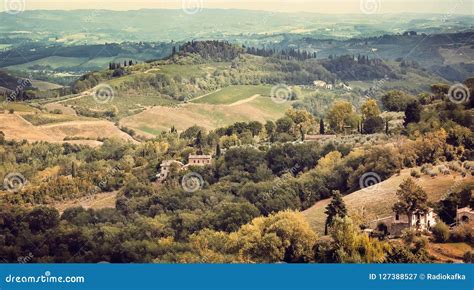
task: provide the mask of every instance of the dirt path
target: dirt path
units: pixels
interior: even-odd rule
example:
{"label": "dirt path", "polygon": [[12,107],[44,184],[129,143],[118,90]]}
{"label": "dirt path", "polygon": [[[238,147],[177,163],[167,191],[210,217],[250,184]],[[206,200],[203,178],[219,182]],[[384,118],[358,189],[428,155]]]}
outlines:
{"label": "dirt path", "polygon": [[153,71],[157,71],[158,72],[162,70],[159,68],[152,68],[147,70],[143,73],[147,74]]}
{"label": "dirt path", "polygon": [[19,120],[25,123],[25,125],[29,126],[33,126],[34,128],[34,125],[25,119],[22,115],[22,114],[15,113],[14,116],[17,116]]}
{"label": "dirt path", "polygon": [[189,102],[193,101],[198,100],[207,96],[218,92],[222,90],[223,89],[216,89],[218,90],[205,94],[200,96],[192,99],[188,100]]}
{"label": "dirt path", "polygon": [[228,105],[226,106],[233,107],[231,106],[236,106],[250,102],[254,100],[260,96],[261,95],[257,94],[255,95],[254,95],[246,99],[241,100]]}
{"label": "dirt path", "polygon": [[84,98],[82,97],[90,96],[92,95],[92,91],[86,91],[84,92],[83,92],[78,96],[70,98],[64,99],[56,102],[52,102],[58,104],[69,101]]}

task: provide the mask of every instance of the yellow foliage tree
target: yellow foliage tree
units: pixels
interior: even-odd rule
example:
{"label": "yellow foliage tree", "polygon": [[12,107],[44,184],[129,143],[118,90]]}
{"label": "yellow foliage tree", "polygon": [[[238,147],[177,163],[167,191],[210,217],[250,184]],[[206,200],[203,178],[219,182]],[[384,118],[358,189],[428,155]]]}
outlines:
{"label": "yellow foliage tree", "polygon": [[377,103],[374,99],[368,99],[361,107],[361,111],[364,118],[365,119],[372,117],[375,117],[380,115],[381,113]]}
{"label": "yellow foliage tree", "polygon": [[348,126],[353,129],[357,127],[358,117],[356,113],[354,112],[352,104],[346,101],[339,101],[334,103],[334,104],[331,108],[326,116],[329,122],[331,129],[337,133],[343,133],[346,126]]}
{"label": "yellow foliage tree", "polygon": [[242,226],[238,232],[231,234],[231,238],[234,242],[235,248],[238,249],[239,255],[244,261],[253,262],[307,262],[313,260],[313,248],[316,241],[316,235],[305,219],[300,213],[289,211],[284,211],[265,217],[260,217],[255,219],[249,224]]}
{"label": "yellow foliage tree", "polygon": [[345,263],[382,263],[386,261],[386,255],[390,252],[391,248],[388,243],[371,238],[357,228],[349,217],[342,218],[336,218],[331,228],[330,233],[333,240],[334,262]]}
{"label": "yellow foliage tree", "polygon": [[316,122],[314,118],[308,111],[304,110],[298,110],[290,109],[284,114],[290,118],[292,119],[296,127],[294,131],[299,132],[301,136],[309,132],[314,128],[315,128]]}
{"label": "yellow foliage tree", "polygon": [[332,151],[319,160],[317,165],[316,168],[316,172],[319,174],[324,175],[333,172],[336,166],[341,162],[342,158],[342,154],[338,151]]}

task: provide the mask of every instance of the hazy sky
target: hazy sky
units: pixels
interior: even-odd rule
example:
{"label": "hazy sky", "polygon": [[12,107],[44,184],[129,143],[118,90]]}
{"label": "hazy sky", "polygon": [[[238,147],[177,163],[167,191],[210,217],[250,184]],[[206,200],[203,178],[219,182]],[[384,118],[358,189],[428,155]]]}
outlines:
{"label": "hazy sky", "polygon": [[62,9],[66,10],[75,9],[100,9],[123,10],[132,10],[144,8],[169,8],[179,9],[183,6],[183,2],[187,5],[197,5],[203,8],[233,8],[276,11],[287,12],[300,12],[298,11],[325,13],[361,13],[361,5],[366,5],[366,7],[376,7],[377,11],[381,13],[398,13],[402,12],[427,13],[473,14],[474,0],[127,0],[99,0],[95,1],[89,0],[0,0],[1,5],[0,9],[4,10],[7,5],[23,5],[27,10],[40,9]]}

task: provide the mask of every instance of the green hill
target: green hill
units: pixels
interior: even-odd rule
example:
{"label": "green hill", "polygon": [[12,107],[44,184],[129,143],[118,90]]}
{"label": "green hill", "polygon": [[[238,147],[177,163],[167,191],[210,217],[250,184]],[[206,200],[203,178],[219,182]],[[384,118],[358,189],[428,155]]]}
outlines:
{"label": "green hill", "polygon": [[[323,60],[314,59],[312,55],[298,51],[282,52],[248,49],[246,54],[241,47],[222,41],[193,41],[181,45],[166,59],[137,64],[113,64],[106,70],[86,74],[73,84],[72,90],[80,94],[61,99],[61,104],[72,108],[80,115],[120,121],[130,127],[147,133],[154,133],[167,130],[172,126],[182,129],[201,122],[205,128],[211,128],[232,122],[257,120],[261,121],[274,120],[282,116],[290,106],[289,102],[279,105],[271,101],[270,95],[273,87],[278,86],[299,87],[290,98],[302,100],[317,89],[312,87],[314,80],[323,80],[329,83],[354,82],[370,87],[382,78],[379,90],[383,91],[385,85],[392,88],[403,87],[405,83],[408,91],[415,93],[428,89],[425,84],[444,81],[414,66],[403,65],[396,61],[385,61],[363,57],[356,58],[344,56]],[[357,108],[359,99],[365,95],[364,90],[354,86],[354,91],[334,91],[336,96],[351,100]],[[108,88],[110,95],[105,102],[98,102],[96,96],[104,87]],[[248,112],[240,112],[235,108],[225,107],[232,105],[246,105]],[[173,107],[189,103],[189,105],[181,106],[175,112]]]}
{"label": "green hill", "polygon": [[224,104],[229,105],[237,102],[242,101],[256,95],[265,96],[269,97],[271,93],[271,86],[267,85],[238,85],[236,86],[231,86],[221,89],[220,89],[215,92],[193,99],[191,102],[196,103],[219,104]]}

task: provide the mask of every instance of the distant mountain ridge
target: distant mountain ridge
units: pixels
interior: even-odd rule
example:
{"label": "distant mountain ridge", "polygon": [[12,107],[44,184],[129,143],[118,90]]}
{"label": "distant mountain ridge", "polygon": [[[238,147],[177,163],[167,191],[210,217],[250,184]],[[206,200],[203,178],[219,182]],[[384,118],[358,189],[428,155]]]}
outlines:
{"label": "distant mountain ridge", "polygon": [[228,9],[204,9],[198,13],[189,16],[183,10],[149,9],[126,11],[94,10],[51,11],[45,10],[25,11],[16,15],[0,13],[0,35],[13,35],[19,31],[30,33],[30,37],[43,40],[58,38],[79,43],[101,43],[113,41],[179,41],[204,38],[225,39],[245,38],[250,35],[277,35],[282,33],[297,34],[305,34],[312,37],[321,38],[347,39],[353,37],[367,37],[413,30],[423,33],[457,32],[473,26],[473,17],[468,15],[452,15],[448,17],[441,14],[395,14],[353,15],[318,14],[308,13],[289,13]]}

